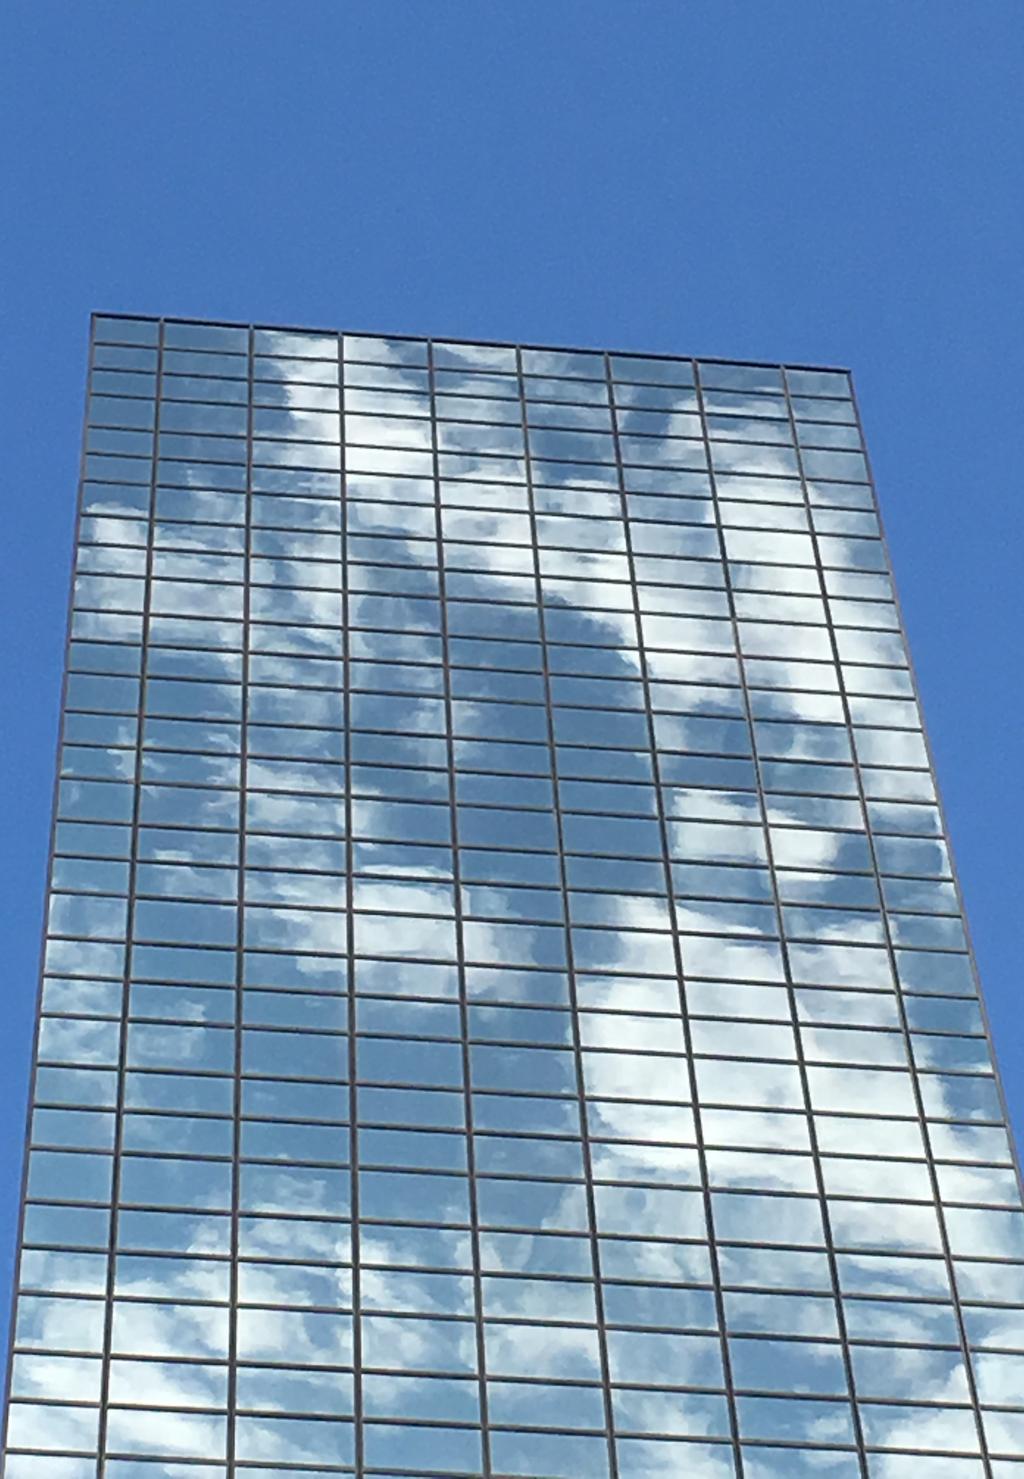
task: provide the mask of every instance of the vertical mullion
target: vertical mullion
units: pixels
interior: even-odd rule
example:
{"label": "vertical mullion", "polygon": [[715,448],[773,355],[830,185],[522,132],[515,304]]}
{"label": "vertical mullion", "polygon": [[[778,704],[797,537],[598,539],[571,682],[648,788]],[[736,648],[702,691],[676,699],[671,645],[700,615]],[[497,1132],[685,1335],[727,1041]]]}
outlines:
{"label": "vertical mullion", "polygon": [[684,965],[677,921],[674,912],[674,897],[668,827],[661,780],[660,757],[655,731],[646,652],[640,616],[639,592],[632,543],[611,358],[607,353],[604,357],[606,382],[611,412],[619,496],[638,637],[639,668],[644,700],[644,713],[652,765],[657,818],[662,850],[661,861],[668,903],[683,1035],[710,1263],[726,1398],[730,1423],[733,1460],[739,1479],[744,1473],[737,1409],[726,1328],[725,1309],[713,1214],[688,1005],[685,990]]}
{"label": "vertical mullion", "polygon": [[456,783],[451,674],[445,581],[444,540],[441,509],[435,374],[432,341],[427,341],[431,420],[431,436],[434,494],[436,556],[437,560],[445,717],[445,735],[453,867],[453,894],[455,906],[456,940],[466,1147],[471,1228],[472,1272],[483,1466],[482,1475],[486,1478],[492,1474],[484,1329],[484,1314],[470,1050],[469,1045],[470,1028],[463,931],[463,916]]}
{"label": "vertical mullion", "polygon": [[517,348],[516,357],[524,451],[524,460],[541,652],[559,874],[562,901],[571,1025],[588,1219],[588,1228],[597,1323],[597,1332],[610,1476],[617,1479],[618,1465],[598,1235],[588,1111],[584,1076],[574,953],[569,904],[569,887],[566,864],[564,831],[559,786],[559,774],[543,595],[540,574],[540,556],[529,437],[526,391],[521,348]]}
{"label": "vertical mullion", "polygon": [[[48,937],[48,907],[51,896],[53,867],[56,850],[62,764],[79,546],[86,477],[86,463],[92,375],[95,345],[95,313],[90,321],[77,494],[66,602],[64,654],[54,751],[54,776],[51,791],[51,809],[43,916],[41,921],[38,969],[29,1078],[26,1103],[14,1263],[8,1328],[4,1411],[0,1419],[0,1455],[6,1453],[11,1407],[20,1280],[27,1209],[30,1146],[37,1093],[39,1043],[42,1024]],[[112,1185],[108,1227],[108,1301],[110,1268],[113,1259],[112,1242],[114,1197]],[[135,737],[137,754],[140,740],[138,730]],[[140,687],[142,648],[140,643]]]}
{"label": "vertical mullion", "polygon": [[145,576],[141,628],[141,649],[135,761],[128,861],[128,889],[115,1120],[105,1321],[102,1358],[99,1432],[97,1446],[97,1473],[100,1479],[106,1474],[106,1456],[116,1263],[125,1100],[128,1026],[134,948],[133,944],[136,882],[142,786],[143,731],[148,675],[149,634],[154,546],[154,533],[158,472],[165,324],[162,318],[159,323],[154,398],[154,419],[150,474]]}
{"label": "vertical mullion", "polygon": [[850,377],[849,392],[868,475],[873,511],[876,519],[901,640],[935,797],[934,804],[939,814],[942,834],[950,860],[950,872],[961,923],[967,940],[967,952],[1002,1113],[1002,1126],[1009,1140],[1012,1168],[1017,1180],[1021,1198],[1024,1203],[1024,1169],[1015,1139],[1012,1120],[995,1051],[992,1029],[982,989],[963,893],[961,887],[931,744],[925,722],[920,690],[894,574],[892,561],[854,384]]}
{"label": "vertical mullion", "polygon": [[363,1417],[361,1299],[361,1244],[359,1182],[357,1022],[354,902],[354,848],[353,835],[350,650],[348,550],[347,545],[347,477],[345,427],[345,384],[344,335],[338,335],[338,354],[341,599],[343,682],[344,805],[345,811],[347,988],[350,1214],[350,1235],[354,1466],[357,1475],[363,1475],[365,1450]]}
{"label": "vertical mullion", "polygon": [[841,1345],[841,1351],[862,1479],[868,1474],[864,1435],[855,1395],[855,1385],[845,1315],[840,1293],[838,1267],[813,1106],[798,1014],[796,995],[784,923],[771,835],[765,785],[755,730],[735,602],[729,559],[725,541],[699,363],[694,362],[694,374],[721,560],[732,629],[752,762],[754,767],[775,919],[785,978],[785,986],[796,1051],[796,1064],[800,1080],[818,1200],[822,1219],[832,1295]]}
{"label": "vertical mullion", "polygon": [[[783,369],[783,381],[793,443],[798,464],[804,506],[815,559],[815,569],[827,618],[827,630],[839,683],[839,692],[852,758],[857,794],[880,902],[885,944],[908,1065],[910,1081],[926,1151],[926,1163],[960,1345],[968,1390],[979,1440],[979,1451],[986,1475],[991,1479],[992,1471],[976,1385],[931,1145],[928,1122],[921,1093],[902,988],[900,984],[894,944],[881,882],[881,874],[859,759],[854,742],[852,718],[835,630],[832,620],[819,543],[814,521],[787,375]],[[900,622],[900,636],[907,653],[906,635]],[[877,516],[877,500],[872,486],[872,502]]]}
{"label": "vertical mullion", "polygon": [[226,1458],[228,1479],[235,1475],[236,1451],[239,1279],[241,1146],[243,1104],[242,1085],[245,967],[245,890],[248,800],[248,724],[251,616],[252,498],[254,371],[254,330],[250,327],[247,337],[247,386],[245,512],[243,566],[242,664],[239,742],[239,821],[237,873],[237,900],[232,1142],[233,1153],[230,1243],[231,1248]]}

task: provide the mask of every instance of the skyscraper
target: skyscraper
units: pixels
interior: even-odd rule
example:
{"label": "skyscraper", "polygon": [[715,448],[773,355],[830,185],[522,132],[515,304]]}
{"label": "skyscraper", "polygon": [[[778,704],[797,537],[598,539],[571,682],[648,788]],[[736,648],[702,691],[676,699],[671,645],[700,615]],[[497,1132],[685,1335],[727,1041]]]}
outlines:
{"label": "skyscraper", "polygon": [[1024,1213],[849,381],[829,370],[111,317],[95,319],[14,1346],[6,1479],[323,1479],[334,1474],[604,1479],[1024,1479]]}

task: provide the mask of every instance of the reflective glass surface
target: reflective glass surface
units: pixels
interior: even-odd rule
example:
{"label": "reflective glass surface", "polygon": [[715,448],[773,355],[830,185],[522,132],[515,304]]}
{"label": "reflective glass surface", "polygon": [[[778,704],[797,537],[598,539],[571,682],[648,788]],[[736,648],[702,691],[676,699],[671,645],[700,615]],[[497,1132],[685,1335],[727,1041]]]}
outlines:
{"label": "reflective glass surface", "polygon": [[95,319],[9,1403],[7,1479],[266,1479],[285,1474],[577,1479],[1024,1478],[1024,1210],[850,383],[843,371],[112,317]]}

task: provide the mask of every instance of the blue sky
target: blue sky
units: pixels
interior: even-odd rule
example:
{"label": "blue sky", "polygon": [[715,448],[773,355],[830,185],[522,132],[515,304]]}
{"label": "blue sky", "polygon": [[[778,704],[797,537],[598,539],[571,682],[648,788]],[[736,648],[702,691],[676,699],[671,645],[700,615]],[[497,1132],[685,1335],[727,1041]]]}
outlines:
{"label": "blue sky", "polygon": [[0,1049],[0,1288],[7,1292],[35,984],[88,317],[92,308],[850,365],[855,372],[934,749],[1018,1136],[1024,1129],[1024,1037],[1019,978],[1022,807],[1020,727],[1021,533],[1018,436],[1024,367],[1020,79],[1024,11],[1017,0],[861,0],[856,6],[681,0],[429,0],[306,0],[300,7],[275,0],[8,0],[0,84],[6,183],[3,445],[6,479],[2,646],[7,825],[3,845],[5,1009]]}

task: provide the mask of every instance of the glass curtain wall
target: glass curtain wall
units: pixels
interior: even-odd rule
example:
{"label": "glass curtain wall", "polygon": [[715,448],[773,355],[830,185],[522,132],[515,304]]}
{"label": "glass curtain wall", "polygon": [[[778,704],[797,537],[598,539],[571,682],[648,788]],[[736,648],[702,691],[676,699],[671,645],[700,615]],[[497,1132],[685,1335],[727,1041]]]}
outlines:
{"label": "glass curtain wall", "polygon": [[12,1374],[6,1479],[323,1479],[332,1474],[614,1479],[1024,1479],[1024,1214],[849,381],[838,371],[118,318],[95,319]]}

